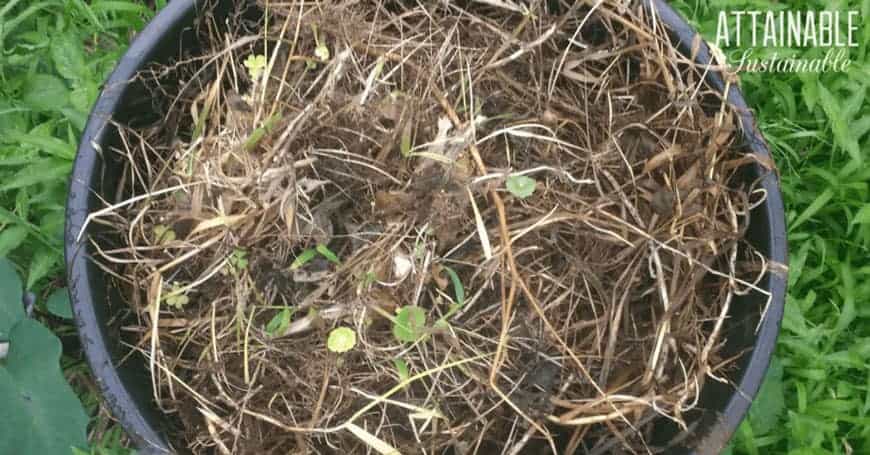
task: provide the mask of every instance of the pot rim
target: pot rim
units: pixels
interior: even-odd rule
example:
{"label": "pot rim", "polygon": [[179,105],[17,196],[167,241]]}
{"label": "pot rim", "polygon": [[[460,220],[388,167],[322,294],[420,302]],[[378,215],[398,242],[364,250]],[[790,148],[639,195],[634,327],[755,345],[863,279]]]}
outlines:
{"label": "pot rim", "polygon": [[[107,80],[89,117],[78,148],[72,171],[66,208],[65,241],[64,249],[68,284],[76,325],[87,359],[101,392],[114,417],[118,419],[143,454],[170,453],[169,445],[149,414],[137,404],[130,384],[123,380],[113,362],[108,331],[100,322],[94,304],[96,296],[92,285],[100,272],[92,265],[85,251],[86,237],[78,238],[93,202],[89,183],[98,178],[101,150],[100,145],[106,140],[112,115],[118,108],[135,73],[158,52],[166,31],[175,31],[195,14],[200,0],[174,0],[158,13],[135,38]],[[771,295],[768,307],[756,335],[755,343],[737,387],[716,421],[706,431],[693,453],[700,455],[717,453],[725,447],[747,412],[763,380],[775,348],[785,304],[786,274],[769,272],[764,280]],[[787,264],[787,243],[783,201],[776,172],[763,172],[756,163],[758,175],[763,175],[759,186],[768,194],[761,208],[767,223],[762,242],[769,246],[768,259],[775,264]],[[737,86],[730,84],[726,100],[737,109],[744,137],[750,151],[766,162],[772,162],[767,144],[757,127],[753,114]],[[655,13],[670,30],[681,51],[688,54],[697,34],[685,20],[663,0],[643,0],[645,6]],[[726,88],[721,72],[710,70],[707,81],[721,93]],[[700,63],[711,62],[710,49],[702,39],[695,60]]]}

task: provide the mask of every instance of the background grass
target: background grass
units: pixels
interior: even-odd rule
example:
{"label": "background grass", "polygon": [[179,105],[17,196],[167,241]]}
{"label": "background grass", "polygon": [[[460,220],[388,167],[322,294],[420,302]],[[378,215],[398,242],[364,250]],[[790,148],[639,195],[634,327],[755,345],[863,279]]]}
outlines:
{"label": "background grass", "polygon": [[[848,49],[852,63],[848,72],[817,74],[742,74],[741,85],[771,146],[781,174],[789,227],[790,257],[789,291],[777,355],[757,402],[728,449],[735,454],[870,454],[870,250],[870,104],[866,100],[870,70],[868,59],[870,0],[833,1],[799,0],[794,2],[681,0],[672,3],[709,39],[715,38],[717,16],[721,10],[860,10],[859,47]],[[134,34],[165,2],[134,2],[126,0],[7,0],[0,8],[0,255],[12,258],[31,290],[44,297],[62,283],[62,225],[67,177],[84,121],[102,83]],[[39,307],[37,311],[66,341],[65,373],[81,393],[82,400],[95,417],[91,433],[92,453],[126,453],[124,436],[101,409],[69,324],[51,318]],[[755,56],[788,55],[807,58],[822,55],[826,49],[755,49]],[[730,57],[742,49],[723,49]]]}

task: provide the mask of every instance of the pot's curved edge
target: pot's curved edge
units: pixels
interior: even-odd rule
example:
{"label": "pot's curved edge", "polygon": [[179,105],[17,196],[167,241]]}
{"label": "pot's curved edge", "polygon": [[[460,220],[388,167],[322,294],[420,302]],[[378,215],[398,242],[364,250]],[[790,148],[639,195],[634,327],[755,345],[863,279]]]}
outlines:
{"label": "pot's curved edge", "polygon": [[[77,239],[88,215],[89,183],[94,177],[99,151],[95,145],[103,138],[110,115],[116,108],[137,68],[156,50],[162,32],[191,14],[196,5],[197,0],[172,0],[136,37],[107,81],[90,115],[78,149],[69,183],[65,230],[65,253],[69,290],[75,319],[83,346],[99,387],[113,414],[130,434],[140,448],[140,453],[168,453],[166,441],[133,403],[132,396],[121,381],[112,363],[105,336],[98,323],[94,307],[82,303],[92,301],[92,295],[87,285],[89,281],[88,259],[82,251],[84,244]],[[747,411],[762,382],[776,344],[785,303],[786,275],[770,273],[768,277],[771,295],[771,301],[758,333],[760,341],[752,353],[745,372],[739,383],[739,391],[733,395],[720,420],[710,432],[716,440],[696,448],[698,454],[714,453],[725,446]],[[776,174],[768,171],[760,184],[768,192],[764,205],[770,225],[768,242],[771,246],[769,259],[779,264],[787,264],[786,232],[783,203]],[[732,85],[726,98],[740,113],[745,136],[753,153],[770,158],[768,148],[739,89]],[[686,21],[663,0],[647,0],[647,4],[683,43],[692,43],[696,33]],[[702,41],[696,58],[700,61],[710,61],[709,47]],[[723,90],[722,78],[712,77],[713,86]]]}
{"label": "pot's curved edge", "polygon": [[[769,260],[775,264],[776,272],[768,272],[766,279],[771,297],[757,335],[757,341],[743,375],[738,384],[738,389],[732,396],[722,414],[702,442],[694,450],[697,455],[717,454],[725,447],[746,414],[763,381],[774,351],[779,332],[785,304],[787,278],[786,267],[788,262],[786,228],[783,199],[780,190],[778,173],[774,170],[763,170],[760,165],[756,165],[762,178],[760,185],[767,192],[763,207],[769,226],[766,240],[770,246]],[[766,141],[757,126],[752,112],[738,87],[732,84],[728,89],[726,100],[738,111],[744,138],[751,152],[763,158],[765,162],[773,162]],[[686,51],[691,46],[698,33],[664,0],[647,0],[647,4],[679,40]],[[696,57],[697,62],[712,62],[710,49],[702,38]],[[725,85],[720,72],[711,72],[709,80],[716,89],[724,91]]]}
{"label": "pot's curved edge", "polygon": [[107,335],[100,325],[95,307],[91,303],[94,297],[89,285],[94,269],[87,264],[90,260],[85,250],[87,238],[79,236],[90,212],[89,205],[91,186],[98,178],[100,143],[105,139],[108,122],[128,89],[128,83],[139,69],[158,49],[162,35],[193,13],[197,0],[172,0],[135,38],[105,83],[98,99],[92,109],[80,141],[69,182],[64,237],[64,251],[69,292],[75,320],[82,345],[98,386],[114,417],[119,420],[139,449],[139,454],[158,454],[169,453],[170,449],[164,438],[135,404],[134,399],[115,368],[107,341]]}

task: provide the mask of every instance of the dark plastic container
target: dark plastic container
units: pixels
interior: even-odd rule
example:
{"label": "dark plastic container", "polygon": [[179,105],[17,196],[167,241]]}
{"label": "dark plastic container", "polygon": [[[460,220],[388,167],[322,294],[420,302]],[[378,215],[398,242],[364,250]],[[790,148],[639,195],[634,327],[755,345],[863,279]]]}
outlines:
{"label": "dark plastic container", "polygon": [[[121,163],[105,158],[103,152],[119,139],[110,119],[124,123],[148,110],[151,102],[139,85],[130,80],[148,62],[167,60],[193,44],[192,28],[199,5],[195,0],[173,0],[137,36],[107,81],[91,114],[80,143],[71,178],[66,212],[65,251],[69,288],[77,327],[88,361],[109,408],[126,430],[142,454],[171,453],[161,429],[162,420],[151,395],[150,376],[141,361],[118,362],[125,353],[119,342],[118,329],[112,324],[120,297],[107,286],[106,275],[88,258],[92,251],[87,238],[98,233],[99,226],[91,223],[79,242],[79,233],[89,213],[104,207],[99,196],[114,191]],[[751,347],[738,363],[738,371],[731,374],[738,388],[708,380],[701,397],[700,410],[691,417],[697,424],[668,453],[718,454],[727,443],[745,415],[763,379],[776,343],[784,307],[786,275],[769,273],[759,284],[773,295],[763,321],[757,332],[758,320],[767,300],[758,295],[742,297],[734,301],[725,332],[727,338],[726,353],[738,353]],[[767,193],[766,201],[752,212],[748,238],[771,261],[786,265],[787,251],[784,211],[777,176],[756,166],[744,173],[747,180],[761,179],[761,186]],[[740,91],[732,85],[726,99],[740,112],[746,146],[752,152],[770,161],[768,148]],[[645,0],[645,5],[661,17],[683,52],[689,53],[696,32],[662,0]],[[654,438],[660,443],[673,439],[678,432],[671,426],[663,423]],[[695,59],[701,63],[710,62],[710,50],[702,43]],[[720,91],[725,87],[721,75],[711,71],[708,81]]]}

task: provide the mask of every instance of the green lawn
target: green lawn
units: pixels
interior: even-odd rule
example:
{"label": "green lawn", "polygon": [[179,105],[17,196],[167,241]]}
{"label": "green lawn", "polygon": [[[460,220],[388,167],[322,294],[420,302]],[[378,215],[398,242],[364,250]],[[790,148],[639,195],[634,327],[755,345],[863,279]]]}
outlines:
{"label": "green lawn", "polygon": [[[858,48],[849,49],[852,62],[849,72],[818,74],[743,74],[741,85],[780,166],[789,229],[790,257],[789,292],[777,356],[759,399],[731,445],[734,454],[870,454],[870,250],[870,103],[866,100],[870,69],[868,58],[869,29],[861,19]],[[37,315],[58,334],[69,338],[73,327],[45,311],[45,298],[62,283],[62,225],[67,177],[86,115],[103,81],[133,34],[153,15],[154,4],[121,0],[7,0],[0,8],[0,254],[14,261],[26,287],[38,295]],[[862,18],[870,18],[870,0],[830,2],[799,0],[786,5],[780,2],[732,0],[717,2],[688,0],[674,3],[710,39],[714,38],[719,10],[860,10]],[[125,453],[123,434],[100,409],[80,353],[69,342],[62,362],[66,373],[94,418],[90,434],[94,453]],[[823,54],[826,49],[779,49],[780,54],[809,57]],[[739,49],[724,49],[729,56]]]}

